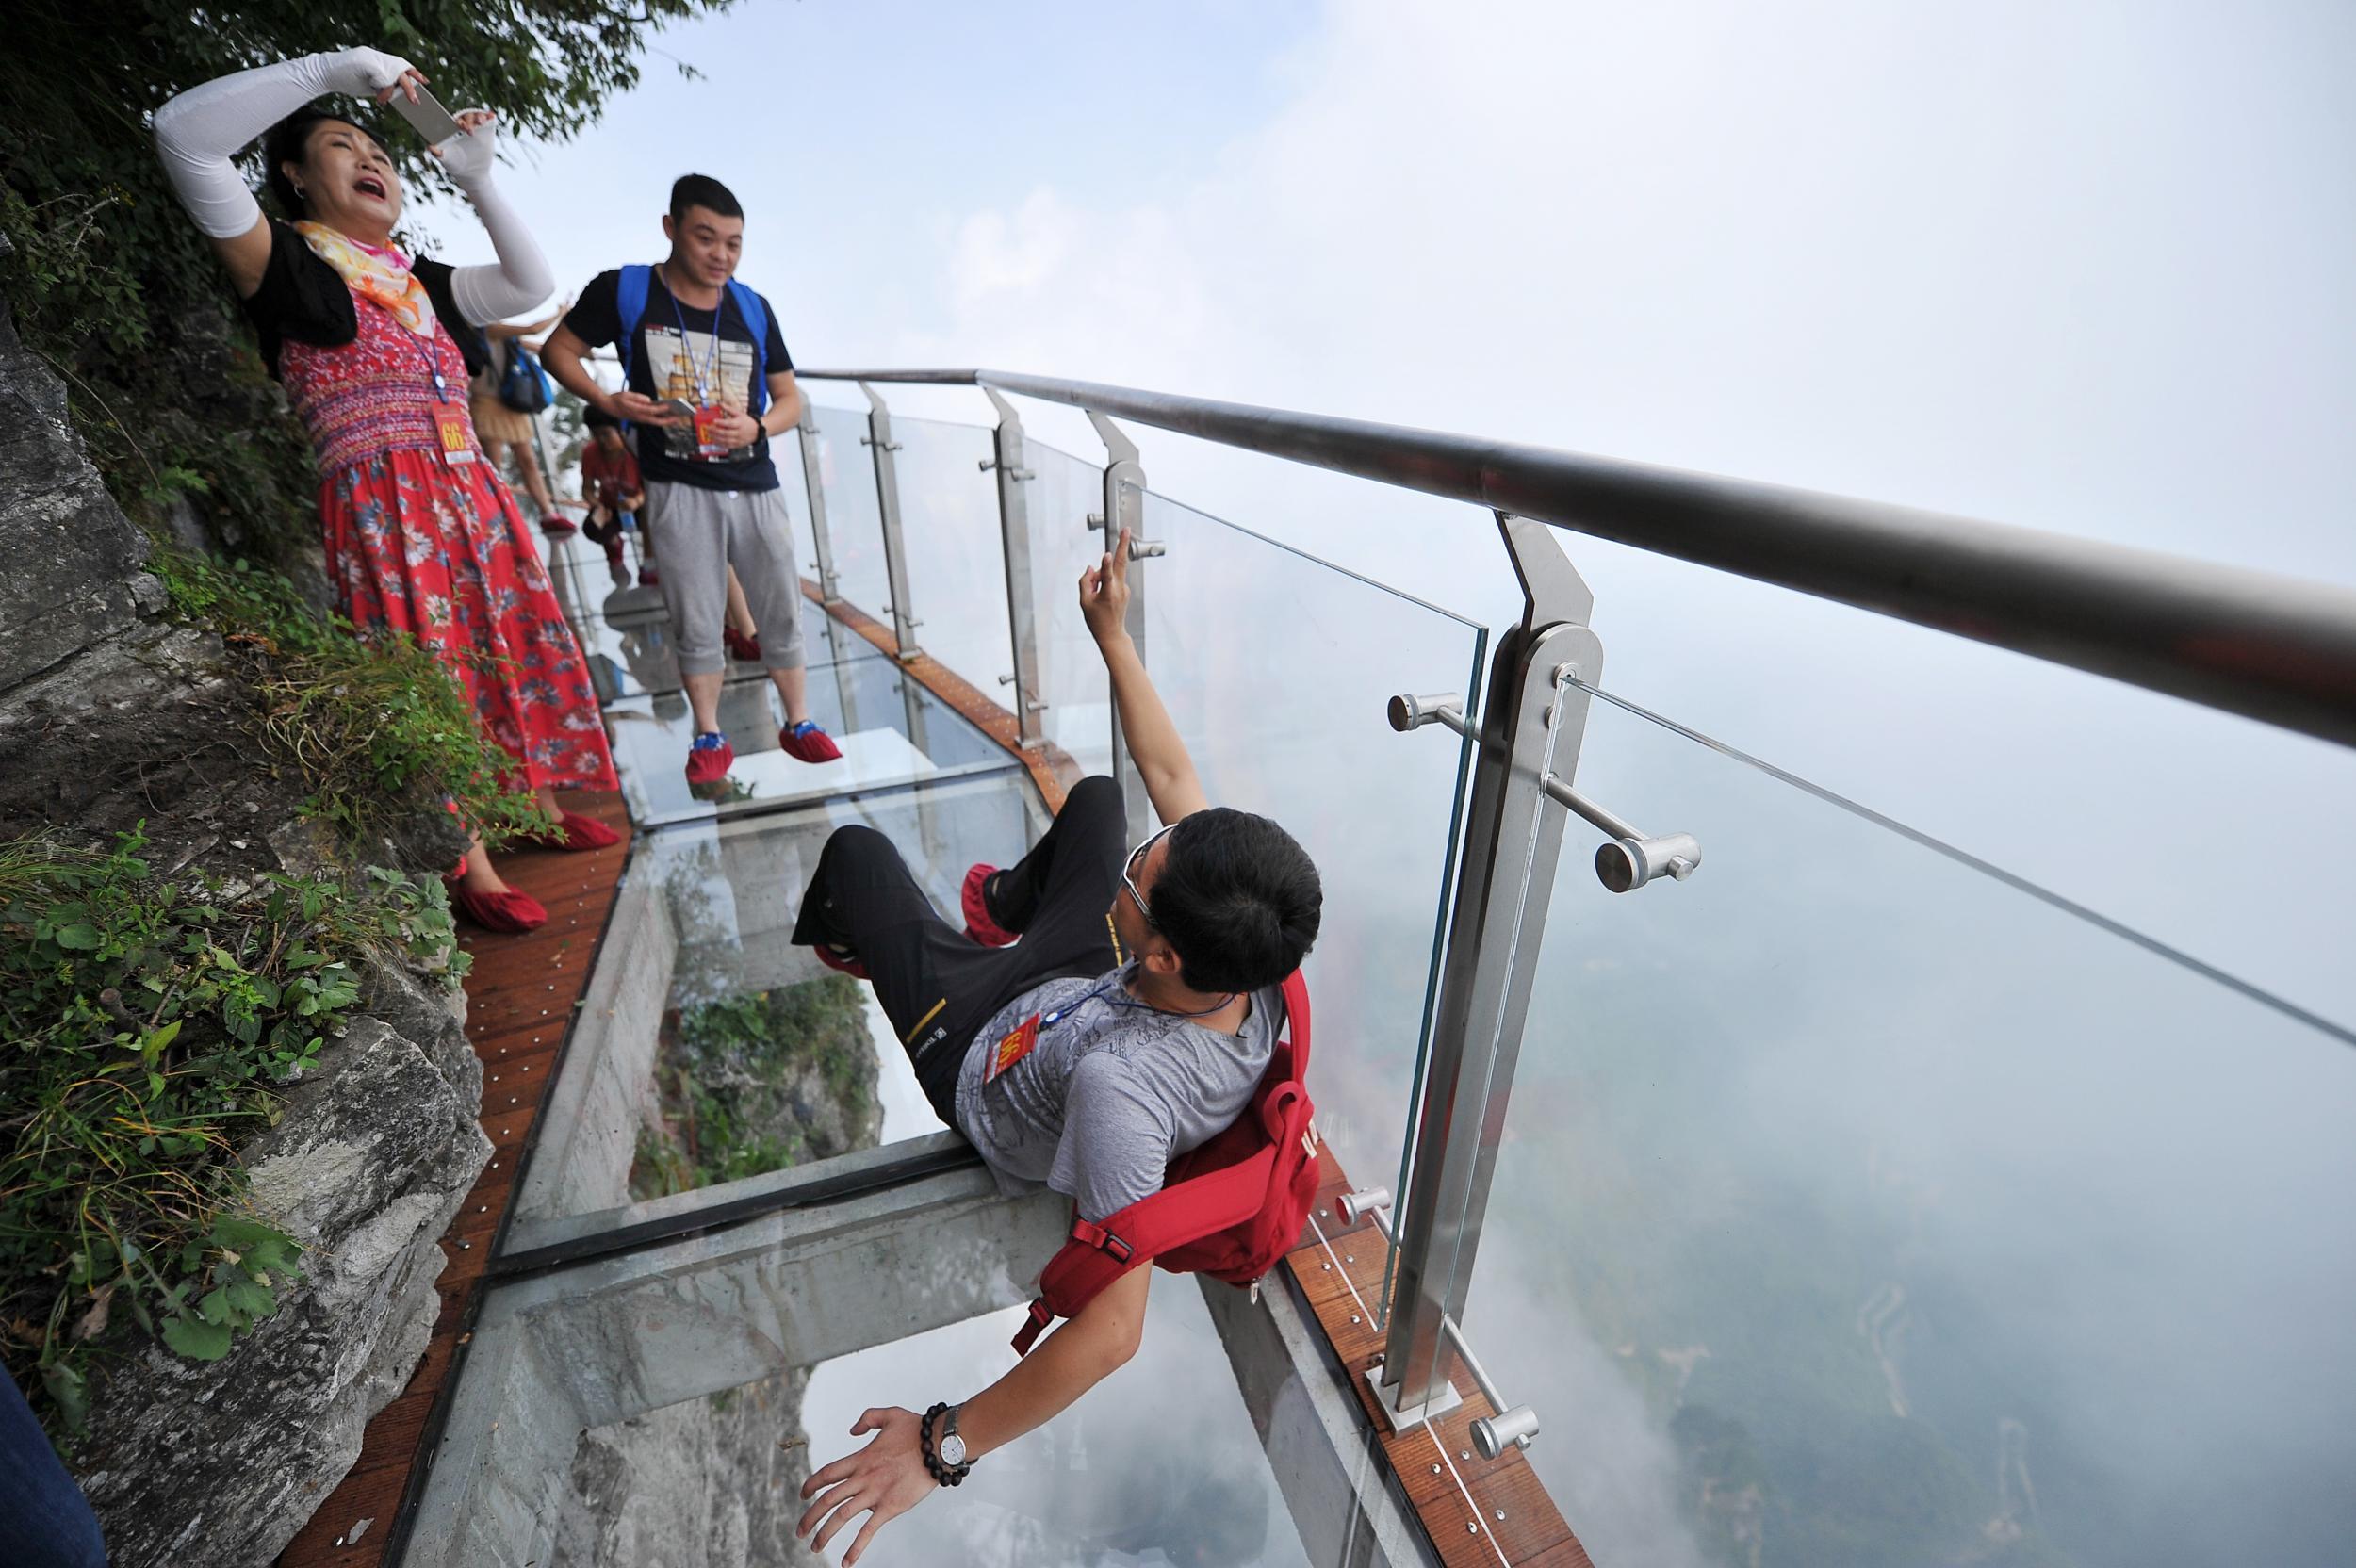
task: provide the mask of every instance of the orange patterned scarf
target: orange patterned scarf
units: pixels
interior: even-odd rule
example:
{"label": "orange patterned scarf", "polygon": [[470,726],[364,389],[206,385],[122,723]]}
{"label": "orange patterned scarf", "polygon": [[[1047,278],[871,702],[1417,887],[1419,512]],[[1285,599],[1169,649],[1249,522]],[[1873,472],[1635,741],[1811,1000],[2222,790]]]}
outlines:
{"label": "orange patterned scarf", "polygon": [[293,225],[317,255],[329,263],[355,293],[383,306],[414,334],[430,339],[436,330],[433,306],[425,288],[396,251],[365,246],[340,232],[314,220],[303,220]]}

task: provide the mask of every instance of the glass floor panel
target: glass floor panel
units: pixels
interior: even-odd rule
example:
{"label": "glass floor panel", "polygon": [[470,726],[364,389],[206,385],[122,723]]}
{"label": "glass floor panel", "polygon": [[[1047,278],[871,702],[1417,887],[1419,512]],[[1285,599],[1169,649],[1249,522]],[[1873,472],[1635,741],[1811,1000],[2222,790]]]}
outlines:
{"label": "glass floor panel", "polygon": [[[952,920],[967,866],[1014,860],[1044,831],[1046,818],[1025,772],[1010,766],[985,775],[845,796],[775,813],[677,826],[641,838],[600,957],[600,985],[568,1051],[506,1244],[511,1252],[546,1240],[548,1220],[603,1214],[615,1226],[632,1217],[626,1206],[941,1130],[869,987],[826,970],[791,938],[802,896],[828,835],[854,823],[876,829],[899,846],[918,882]],[[566,1226],[568,1235],[603,1227]]]}

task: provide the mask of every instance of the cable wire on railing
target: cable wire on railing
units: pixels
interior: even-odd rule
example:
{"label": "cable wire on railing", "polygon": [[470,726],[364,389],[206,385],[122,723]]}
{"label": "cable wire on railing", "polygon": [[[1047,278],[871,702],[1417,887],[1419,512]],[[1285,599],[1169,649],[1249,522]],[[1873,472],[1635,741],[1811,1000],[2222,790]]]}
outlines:
{"label": "cable wire on railing", "polygon": [[2356,1048],[2355,1031],[2054,890],[1776,765],[1608,691],[1581,682],[1573,682],[1590,695],[1800,791],[2125,940],[2184,969],[2344,1044]]}

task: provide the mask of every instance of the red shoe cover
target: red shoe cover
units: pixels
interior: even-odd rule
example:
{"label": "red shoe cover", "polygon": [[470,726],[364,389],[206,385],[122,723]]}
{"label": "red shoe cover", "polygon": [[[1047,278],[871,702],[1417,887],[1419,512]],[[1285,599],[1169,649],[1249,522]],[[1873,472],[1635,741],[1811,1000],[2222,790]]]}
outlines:
{"label": "red shoe cover", "polygon": [[732,744],[724,742],[719,746],[707,748],[692,748],[685,768],[686,780],[693,786],[715,782],[725,777],[734,759]]}
{"label": "red shoe cover", "polygon": [[759,635],[747,636],[739,632],[731,626],[723,629],[724,647],[729,656],[743,662],[758,662],[762,655]]}
{"label": "red shoe cover", "polygon": [[802,762],[815,764],[839,759],[843,754],[833,739],[822,729],[813,726],[806,730],[784,729],[779,732],[780,748],[788,755]]}
{"label": "red shoe cover", "polygon": [[495,933],[518,934],[532,931],[546,923],[549,916],[544,906],[530,895],[515,889],[489,894],[473,892],[454,878],[445,880],[452,905],[477,925]]}
{"label": "red shoe cover", "polygon": [[966,922],[966,936],[983,946],[1001,947],[1011,944],[1019,939],[1017,934],[1008,932],[995,923],[989,914],[984,896],[984,889],[988,879],[999,868],[977,862],[968,870],[961,888],[961,906]]}
{"label": "red shoe cover", "polygon": [[565,537],[576,533],[579,526],[562,513],[551,511],[543,517],[541,525],[544,533],[551,537]]}
{"label": "red shoe cover", "polygon": [[845,957],[835,954],[829,946],[822,943],[814,945],[812,950],[821,963],[827,967],[860,980],[868,980],[869,972],[863,964],[855,958]]}
{"label": "red shoe cover", "polygon": [[518,842],[545,849],[570,852],[590,851],[610,846],[619,841],[620,835],[614,829],[597,821],[568,810],[561,810],[555,831],[520,838]]}

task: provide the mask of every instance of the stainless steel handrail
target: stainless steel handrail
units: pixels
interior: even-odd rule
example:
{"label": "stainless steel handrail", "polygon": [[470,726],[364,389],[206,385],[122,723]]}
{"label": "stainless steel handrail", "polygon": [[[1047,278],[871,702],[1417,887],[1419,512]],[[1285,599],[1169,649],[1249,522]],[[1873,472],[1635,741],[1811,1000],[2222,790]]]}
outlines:
{"label": "stainless steel handrail", "polygon": [[985,369],[797,371],[803,379],[989,386],[1519,515],[1874,612],[2348,744],[2356,744],[2356,590],[2109,543],[1801,490],[1490,439],[1095,384]]}

